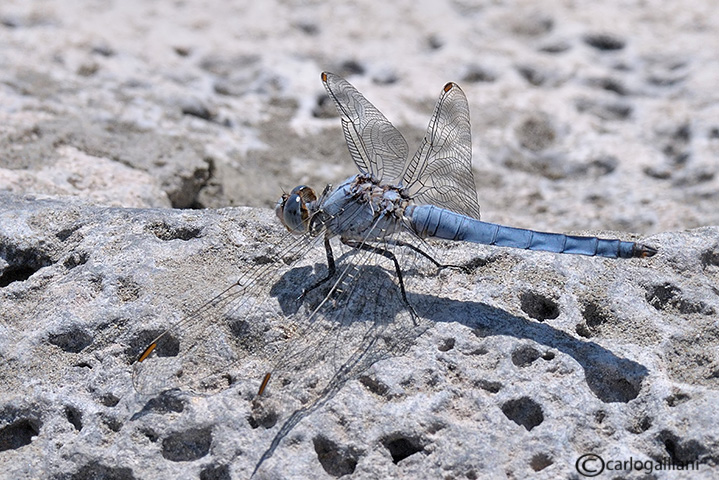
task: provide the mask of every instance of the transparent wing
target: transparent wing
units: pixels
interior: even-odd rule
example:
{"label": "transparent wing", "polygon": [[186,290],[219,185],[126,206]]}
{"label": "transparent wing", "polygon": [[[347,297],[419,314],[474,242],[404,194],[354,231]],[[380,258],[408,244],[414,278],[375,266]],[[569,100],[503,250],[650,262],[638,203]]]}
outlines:
{"label": "transparent wing", "polygon": [[408,146],[403,136],[385,117],[382,113],[349,83],[340,76],[323,71],[321,78],[329,95],[333,100],[340,115],[345,136],[349,151],[356,165],[362,173],[371,174],[384,183],[396,184],[400,179],[406,163],[408,154]]}
{"label": "transparent wing", "polygon": [[[318,399],[368,368],[378,360],[400,354],[407,349],[426,327],[426,322],[413,321],[406,309],[393,275],[392,264],[386,258],[368,251],[359,251],[340,244],[333,246],[338,269],[334,277],[299,301],[302,291],[326,275],[327,269],[321,238],[297,237],[288,233],[274,242],[266,242],[266,234],[257,232],[262,240],[255,244],[240,268],[239,278],[230,286],[207,301],[198,300],[195,307],[163,331],[143,326],[132,342],[132,358],[141,358],[133,364],[133,383],[137,391],[144,394],[157,394],[177,388],[198,395],[211,395],[237,384],[253,395],[259,391],[264,374],[271,373],[268,391],[289,398]],[[352,225],[361,209],[347,209],[335,220],[343,225]],[[413,256],[398,257],[404,267],[412,266]],[[381,230],[376,226],[366,235],[377,238]]]}
{"label": "transparent wing", "polygon": [[[267,401],[271,406],[274,398],[280,397],[283,405],[293,405],[288,411],[292,412],[283,422],[269,446],[257,464],[257,468],[272,455],[283,439],[287,437],[297,424],[339,392],[348,381],[366,375],[367,370],[379,361],[406,353],[433,323],[427,318],[415,318],[407,311],[393,273],[394,269],[389,259],[370,251],[350,249],[338,257],[341,269],[329,290],[307,299],[314,311],[305,324],[305,331],[297,335],[287,350],[278,355],[277,369],[271,372],[270,395],[263,395],[253,402],[253,410]],[[417,257],[412,250],[397,248],[394,252],[398,261],[411,272],[417,272]],[[405,270],[405,286],[409,286],[413,280],[424,278],[422,274],[408,274]],[[378,248],[393,248],[388,243],[381,243]],[[416,298],[410,294],[410,302]]]}
{"label": "transparent wing", "polygon": [[193,299],[194,307],[163,331],[156,329],[143,329],[138,336],[134,347],[141,346],[145,349],[133,366],[133,384],[139,393],[152,394],[176,388],[202,395],[214,393],[227,387],[229,375],[234,379],[245,378],[258,383],[266,369],[271,368],[273,353],[281,349],[294,324],[294,319],[285,319],[271,293],[284,274],[292,268],[306,276],[312,267],[310,262],[321,260],[321,255],[313,255],[317,241],[309,236],[297,237],[285,231],[283,236],[279,228],[274,229],[278,234],[276,242],[255,243],[252,250],[240,264],[237,280],[215,296],[203,302],[204,286],[197,286]]}
{"label": "transparent wing", "polygon": [[[404,353],[429,326],[429,321],[425,319],[413,319],[404,303],[395,277],[392,263],[381,255],[367,251],[361,251],[342,246],[334,246],[335,250],[344,252],[338,256],[338,272],[329,284],[308,295],[306,302],[310,313],[290,344],[275,360],[271,387],[276,391],[290,381],[294,383],[310,383],[315,385],[315,394],[321,396],[350,379],[355,378],[377,361]],[[416,261],[413,252],[394,250],[403,268],[411,268]],[[405,279],[405,286],[413,284],[411,279]]]}
{"label": "transparent wing", "polygon": [[416,203],[435,205],[465,215],[479,219],[480,214],[471,162],[471,134],[468,103],[465,95],[458,85],[450,82],[445,85],[437,103],[424,138],[417,152],[407,166],[402,182]]}

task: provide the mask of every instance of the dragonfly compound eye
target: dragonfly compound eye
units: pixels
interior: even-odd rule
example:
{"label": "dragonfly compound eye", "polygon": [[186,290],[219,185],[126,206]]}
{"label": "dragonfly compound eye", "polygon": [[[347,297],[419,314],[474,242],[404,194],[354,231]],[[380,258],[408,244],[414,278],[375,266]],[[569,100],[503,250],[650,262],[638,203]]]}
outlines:
{"label": "dragonfly compound eye", "polygon": [[285,205],[286,202],[289,195],[285,193],[282,196],[276,203],[275,208],[274,210],[276,215],[283,224],[284,224],[284,217],[283,212]]}
{"label": "dragonfly compound eye", "polygon": [[303,199],[297,192],[289,195],[282,205],[282,215],[281,220],[288,230],[295,233],[304,233],[306,230],[307,220],[309,216],[309,212]]}
{"label": "dragonfly compound eye", "polygon": [[301,185],[294,188],[291,192],[291,194],[298,194],[301,198],[304,203],[309,203],[317,200],[317,196],[314,190],[310,187],[303,185]]}

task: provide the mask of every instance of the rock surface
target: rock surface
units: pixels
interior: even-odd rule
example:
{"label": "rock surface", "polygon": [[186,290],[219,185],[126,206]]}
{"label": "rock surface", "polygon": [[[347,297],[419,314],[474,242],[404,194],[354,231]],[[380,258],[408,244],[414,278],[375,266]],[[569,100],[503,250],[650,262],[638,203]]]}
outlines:
{"label": "rock surface", "polygon": [[[611,460],[699,462],[699,471],[653,472],[657,479],[717,477],[719,374],[719,226],[719,136],[717,79],[719,14],[712,2],[629,5],[624,2],[394,2],[379,9],[374,2],[43,2],[8,0],[0,5],[0,429],[0,478],[202,478],[367,478],[578,478],[576,460],[589,453]],[[326,271],[323,247],[289,249],[270,209],[281,191],[303,183],[319,188],[354,173],[336,117],[318,79],[323,69],[344,75],[400,128],[412,146],[418,144],[442,84],[456,80],[468,96],[472,115],[475,174],[484,220],[543,230],[582,232],[645,242],[660,251],[651,259],[611,260],[462,245],[431,245],[433,254],[462,268],[437,271],[411,255],[403,256],[409,299],[421,318],[414,322],[404,310],[387,264],[337,251],[357,281],[322,306],[322,290],[310,293],[303,303],[293,300]],[[180,319],[190,319],[163,338],[147,364],[132,364],[151,339]],[[193,311],[240,279],[244,282],[195,315]],[[264,372],[274,372],[266,393],[256,396]],[[646,468],[616,475],[640,479]]]}
{"label": "rock surface", "polygon": [[[645,240],[661,250],[651,259],[614,260],[459,245],[434,248],[450,262],[467,266],[426,275],[418,263],[408,271],[409,299],[423,319],[416,325],[392,309],[402,305],[390,287],[378,300],[373,278],[383,275],[370,264],[352,296],[362,302],[357,319],[351,306],[338,305],[351,313],[321,324],[290,305],[302,287],[325,272],[321,246],[292,268],[268,262],[270,239],[283,237],[270,212],[243,208],[209,211],[96,207],[79,201],[0,196],[2,258],[14,260],[3,269],[1,457],[6,478],[248,478],[257,466],[257,478],[337,477],[351,472],[355,478],[525,476],[540,471],[544,476],[568,477],[581,454],[596,453],[607,459],[699,461],[705,475],[717,467],[717,311],[719,302],[715,285],[719,275],[718,227],[660,234]],[[134,371],[131,364],[151,338],[247,271],[282,271],[281,278],[267,278],[270,296],[257,312],[215,316],[211,308],[171,332],[172,342],[160,343],[158,359],[149,359],[150,372]],[[288,357],[297,369],[283,370],[261,397],[254,396],[265,371],[248,355],[249,371],[223,353],[227,346],[246,343],[234,324],[272,319],[263,335],[289,338],[289,348],[278,342],[280,364]],[[183,360],[183,376],[198,375],[212,385],[201,391],[162,384],[153,392],[133,388],[143,377],[165,382],[154,360]],[[218,358],[211,360],[195,342],[207,343]],[[379,339],[379,345],[365,342],[360,332]],[[220,366],[220,386],[211,367]],[[331,328],[341,322],[349,332]],[[381,342],[398,341],[389,349]]]}

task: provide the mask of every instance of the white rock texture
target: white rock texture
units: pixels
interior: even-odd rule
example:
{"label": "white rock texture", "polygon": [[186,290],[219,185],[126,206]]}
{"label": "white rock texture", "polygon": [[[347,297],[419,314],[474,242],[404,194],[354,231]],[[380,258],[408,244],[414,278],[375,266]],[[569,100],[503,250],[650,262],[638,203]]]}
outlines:
{"label": "white rock texture", "polygon": [[[372,2],[27,1],[5,0],[0,8],[0,479],[280,478],[582,478],[575,464],[583,454],[599,454],[608,464],[599,478],[716,478],[719,473],[719,328],[719,178],[717,171],[719,148],[719,11],[714,2],[490,2],[467,0]],[[339,265],[354,265],[355,281],[310,319],[307,312],[322,301],[321,290],[296,303],[300,291],[326,272],[323,248],[281,253],[283,232],[270,209],[281,192],[301,183],[320,188],[355,173],[336,117],[318,79],[323,69],[344,75],[417,145],[442,86],[451,79],[463,86],[472,114],[475,177],[484,220],[515,226],[640,240],[660,250],[650,259],[610,260],[467,245],[430,244],[433,253],[457,267],[437,272],[419,258],[403,256],[409,299],[422,319],[415,322],[405,313],[388,264],[338,251]],[[698,471],[609,471],[610,460],[697,462]],[[143,369],[132,364],[150,339],[182,318],[190,319],[166,337]],[[267,283],[257,290],[246,282],[194,317],[192,311],[234,283],[246,271]],[[264,372],[275,369],[266,393],[255,396]]]}

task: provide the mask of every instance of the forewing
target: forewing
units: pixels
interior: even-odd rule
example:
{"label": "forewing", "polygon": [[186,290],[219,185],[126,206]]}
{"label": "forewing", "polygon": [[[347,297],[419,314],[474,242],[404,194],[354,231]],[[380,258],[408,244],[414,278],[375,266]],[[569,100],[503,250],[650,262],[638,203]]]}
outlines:
{"label": "forewing", "polygon": [[457,84],[450,82],[445,85],[437,103],[424,138],[417,152],[407,166],[403,179],[403,183],[417,203],[436,205],[458,213],[479,219],[480,215],[472,169],[471,134],[468,103],[464,93]]}
{"label": "forewing", "polygon": [[329,95],[333,100],[340,115],[345,136],[349,151],[358,168],[362,173],[371,174],[385,183],[395,183],[401,178],[408,155],[408,147],[404,138],[398,130],[386,119],[384,115],[348,82],[340,76],[323,71],[321,79]]}
{"label": "forewing", "polygon": [[[159,333],[155,329],[143,330],[138,336],[138,344],[143,343],[144,352],[133,365],[133,383],[138,393],[153,394],[177,388],[199,395],[209,395],[227,387],[226,378],[242,379],[258,382],[273,363],[272,358],[285,342],[281,332],[302,320],[301,316],[281,313],[277,300],[272,297],[272,291],[283,276],[290,270],[302,272],[306,278],[313,261],[322,260],[321,250],[315,247],[321,237],[313,238],[307,235],[299,237],[289,232],[281,234],[278,228],[271,228],[279,234],[277,239],[255,247],[238,266],[237,280],[215,296],[205,301],[196,297],[195,306],[150,342],[146,337]],[[196,291],[205,291],[203,286]],[[294,293],[296,298],[301,290]]]}

